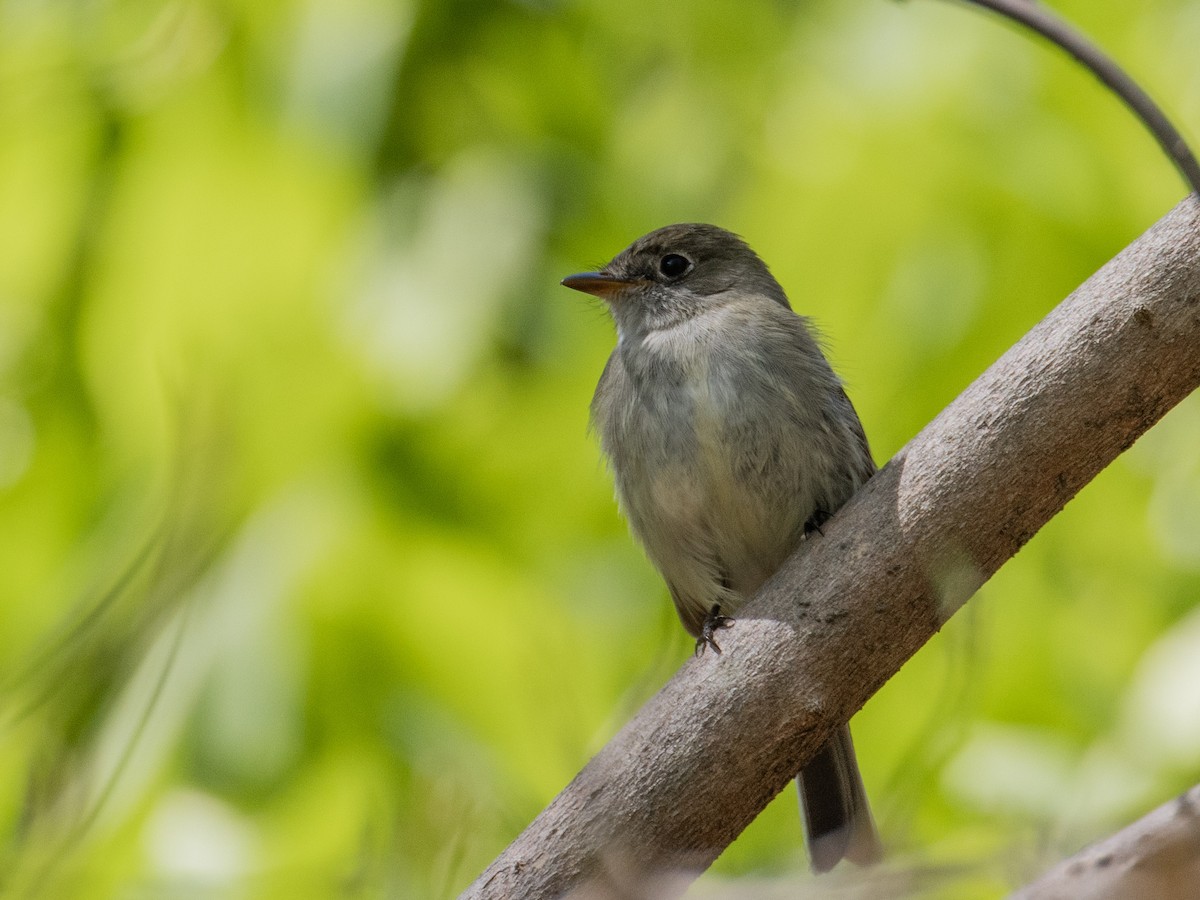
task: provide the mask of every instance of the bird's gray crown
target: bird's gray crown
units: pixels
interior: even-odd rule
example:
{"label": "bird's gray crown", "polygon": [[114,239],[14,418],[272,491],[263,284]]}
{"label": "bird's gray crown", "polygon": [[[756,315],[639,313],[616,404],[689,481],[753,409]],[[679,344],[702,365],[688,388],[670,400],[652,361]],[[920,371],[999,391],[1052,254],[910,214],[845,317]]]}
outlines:
{"label": "bird's gray crown", "polygon": [[698,299],[708,298],[734,291],[740,294],[756,294],[768,297],[784,306],[789,306],[786,296],[766,265],[739,236],[716,226],[697,223],[681,223],[660,228],[636,240],[603,268],[603,273],[630,282],[650,286],[677,287]]}

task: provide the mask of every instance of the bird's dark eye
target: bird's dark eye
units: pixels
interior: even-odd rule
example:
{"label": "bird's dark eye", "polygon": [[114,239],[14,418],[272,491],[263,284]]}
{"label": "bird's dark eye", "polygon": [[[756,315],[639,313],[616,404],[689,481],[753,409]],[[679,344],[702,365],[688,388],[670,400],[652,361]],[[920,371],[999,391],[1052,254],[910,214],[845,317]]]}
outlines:
{"label": "bird's dark eye", "polygon": [[667,254],[661,258],[659,265],[660,272],[665,276],[669,278],[675,278],[680,276],[687,272],[691,265],[687,258],[678,254]]}

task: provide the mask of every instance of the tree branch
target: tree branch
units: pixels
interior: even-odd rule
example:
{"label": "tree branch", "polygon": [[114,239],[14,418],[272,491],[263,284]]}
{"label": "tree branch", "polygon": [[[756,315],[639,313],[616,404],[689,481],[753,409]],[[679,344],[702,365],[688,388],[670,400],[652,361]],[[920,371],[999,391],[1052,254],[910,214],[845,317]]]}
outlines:
{"label": "tree branch", "polygon": [[990,10],[1030,29],[1055,44],[1069,54],[1119,97],[1150,132],[1194,193],[1200,194],[1200,165],[1185,139],[1154,100],[1110,57],[1072,26],[1032,0],[963,0],[963,2]]}
{"label": "tree branch", "polygon": [[836,726],[848,719],[1008,559],[1082,487],[1200,383],[1200,201],[1192,195],[1084,284],[981,376],[902,450],[812,540],[806,540],[721,637],[724,654],[689,660],[464,894],[467,898],[552,898],[585,887],[599,895],[642,896],[652,878],[676,893],[713,860],[794,776]]}
{"label": "tree branch", "polygon": [[1200,786],[1197,786],[1153,811],[1131,825],[1058,864],[1034,882],[1012,895],[1010,900],[1077,900],[1082,897],[1097,900],[1127,898],[1180,898],[1194,896],[1200,883]]}

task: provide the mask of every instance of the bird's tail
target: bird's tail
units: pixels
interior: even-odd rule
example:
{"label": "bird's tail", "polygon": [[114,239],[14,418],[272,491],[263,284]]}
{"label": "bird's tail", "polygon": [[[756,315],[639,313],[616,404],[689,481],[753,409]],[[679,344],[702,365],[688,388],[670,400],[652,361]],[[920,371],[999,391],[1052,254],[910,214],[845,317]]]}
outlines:
{"label": "bird's tail", "polygon": [[870,865],[882,858],[882,845],[872,817],[856,759],[849,728],[844,724],[820,750],[816,756],[797,776],[811,866],[814,872],[821,873],[830,870],[844,857],[859,865]]}

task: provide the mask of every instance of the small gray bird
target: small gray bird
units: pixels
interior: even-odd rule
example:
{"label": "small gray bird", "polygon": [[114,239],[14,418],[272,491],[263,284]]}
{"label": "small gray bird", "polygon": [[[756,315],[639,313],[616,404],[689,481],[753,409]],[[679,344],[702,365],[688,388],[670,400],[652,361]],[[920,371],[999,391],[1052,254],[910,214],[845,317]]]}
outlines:
{"label": "small gray bird", "polygon": [[[710,647],[719,654],[716,632],[783,562],[798,543],[831,515],[876,471],[863,429],[851,403],[824,356],[808,320],[793,312],[783,290],[753,250],[734,234],[709,224],[676,224],[639,238],[599,271],[568,276],[562,284],[604,299],[616,323],[619,341],[604,370],[591,405],[592,419],[614,476],[619,504],[648,556],[665,579],[683,625],[697,640],[697,654]],[[798,777],[812,869],[823,873],[845,857],[862,865],[882,856],[847,726],[842,726]]]}

